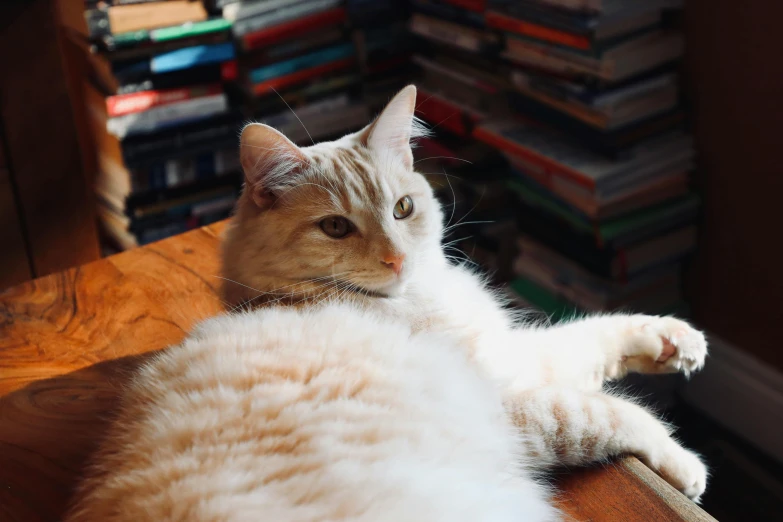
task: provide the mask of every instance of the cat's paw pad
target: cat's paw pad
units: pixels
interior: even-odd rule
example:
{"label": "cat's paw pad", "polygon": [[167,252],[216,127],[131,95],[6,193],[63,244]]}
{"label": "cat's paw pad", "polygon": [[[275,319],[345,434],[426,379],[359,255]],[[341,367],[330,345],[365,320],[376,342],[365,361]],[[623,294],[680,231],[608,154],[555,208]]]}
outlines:
{"label": "cat's paw pad", "polygon": [[708,469],[697,455],[687,450],[681,448],[675,454],[666,459],[665,463],[658,469],[659,474],[670,484],[696,503],[698,503],[706,488],[708,476]]}
{"label": "cat's paw pad", "polygon": [[707,352],[707,342],[703,333],[695,329],[685,322],[674,318],[666,317],[651,317],[640,326],[643,336],[646,340],[646,352],[651,356],[658,371],[667,372],[682,372],[688,375],[692,372],[700,370],[704,365]]}

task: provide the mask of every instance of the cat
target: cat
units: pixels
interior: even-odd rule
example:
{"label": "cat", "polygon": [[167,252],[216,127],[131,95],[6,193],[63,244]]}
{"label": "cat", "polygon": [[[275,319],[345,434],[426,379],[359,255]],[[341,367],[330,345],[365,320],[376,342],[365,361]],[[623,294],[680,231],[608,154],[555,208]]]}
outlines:
{"label": "cat", "polygon": [[202,323],[181,345],[169,348],[142,369],[124,395],[123,408],[100,449],[68,519],[72,522],[149,520],[246,521],[553,521],[563,519],[539,473],[557,465],[581,465],[628,453],[636,455],[678,490],[697,502],[706,488],[707,470],[700,458],[671,438],[671,429],[637,403],[603,390],[606,383],[630,373],[694,372],[702,367],[708,350],[704,335],[684,321],[669,317],[615,314],[589,317],[554,326],[526,324],[504,308],[502,301],[473,271],[448,259],[441,246],[444,214],[427,181],[415,171],[411,143],[425,131],[414,116],[416,89],[410,85],[397,94],[370,126],[338,140],[301,148],[267,125],[249,124],[242,132],[239,152],[246,183],[223,244],[224,297],[243,309]]}

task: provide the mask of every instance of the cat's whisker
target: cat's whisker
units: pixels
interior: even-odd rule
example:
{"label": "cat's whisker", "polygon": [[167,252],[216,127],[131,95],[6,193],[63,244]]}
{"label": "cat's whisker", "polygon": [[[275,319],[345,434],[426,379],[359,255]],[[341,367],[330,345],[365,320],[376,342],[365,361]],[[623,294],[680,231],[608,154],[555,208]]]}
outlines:
{"label": "cat's whisker", "polygon": [[448,242],[443,244],[441,248],[447,248],[464,240],[466,240],[471,238],[474,236],[464,236],[466,237],[459,238]]}
{"label": "cat's whisker", "polygon": [[456,195],[453,187],[449,179],[449,176],[443,170],[443,172],[452,194],[452,205],[451,214],[448,221],[446,226],[449,226],[454,216],[456,207]]}
{"label": "cat's whisker", "polygon": [[288,103],[278,92],[274,87],[271,87],[272,91],[279,97],[292,113],[299,122],[311,141],[312,144],[315,145],[315,143],[311,135],[302,121]]}
{"label": "cat's whisker", "polygon": [[434,159],[450,159],[464,162],[472,165],[473,163],[471,161],[456,157],[446,156],[435,156],[433,157],[421,158],[413,162],[414,165],[419,162]]}
{"label": "cat's whisker", "polygon": [[458,227],[473,224],[490,224],[496,222],[493,220],[483,220],[480,221],[459,222],[451,226],[444,228],[444,235],[452,231]]}

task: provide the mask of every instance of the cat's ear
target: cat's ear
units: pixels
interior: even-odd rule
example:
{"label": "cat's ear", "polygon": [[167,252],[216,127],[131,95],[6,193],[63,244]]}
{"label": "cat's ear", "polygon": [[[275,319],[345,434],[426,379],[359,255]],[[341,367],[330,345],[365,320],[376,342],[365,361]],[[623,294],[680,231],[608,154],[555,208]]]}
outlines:
{"label": "cat's ear", "polygon": [[413,166],[413,156],[410,141],[421,134],[422,126],[414,116],[417,90],[415,86],[409,85],[401,90],[387,105],[375,121],[366,128],[360,132],[360,138],[363,143],[370,148],[385,154],[389,153],[401,159],[406,169],[411,170]]}
{"label": "cat's ear", "polygon": [[246,190],[259,208],[267,208],[276,199],[275,188],[284,184],[285,179],[303,168],[307,162],[307,158],[300,148],[279,132],[271,127],[261,124],[248,124],[242,131],[240,142],[240,158],[245,177]]}

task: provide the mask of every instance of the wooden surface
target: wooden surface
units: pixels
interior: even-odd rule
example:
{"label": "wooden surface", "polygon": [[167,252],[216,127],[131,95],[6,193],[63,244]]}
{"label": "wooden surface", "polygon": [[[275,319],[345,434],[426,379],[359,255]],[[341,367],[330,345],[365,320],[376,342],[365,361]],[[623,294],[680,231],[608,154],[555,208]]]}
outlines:
{"label": "wooden surface", "polygon": [[[16,200],[15,191],[5,150],[5,146],[2,128],[0,128],[0,244],[3,252],[0,256],[0,290],[31,279],[32,275],[30,268],[19,211]],[[0,113],[0,125],[3,117]]]}
{"label": "wooden surface", "polygon": [[[120,389],[132,370],[150,353],[180,341],[195,322],[221,312],[222,304],[215,293],[219,287],[217,247],[223,224],[218,224],[18,286],[0,294],[0,520],[10,522],[58,521],[86,460],[103,433]],[[556,483],[561,490],[559,502],[566,513],[581,521],[658,521],[677,520],[700,521],[712,519],[632,457],[607,466],[556,474]]]}
{"label": "wooden surface", "polygon": [[[15,185],[16,203],[26,241],[30,268],[33,276],[47,275],[100,258],[92,188],[86,176],[61,43],[61,31],[56,19],[53,0],[2,0],[0,4],[0,72],[0,110],[10,174]],[[0,228],[8,227],[10,223],[0,222]],[[81,2],[69,2],[78,7]]]}

